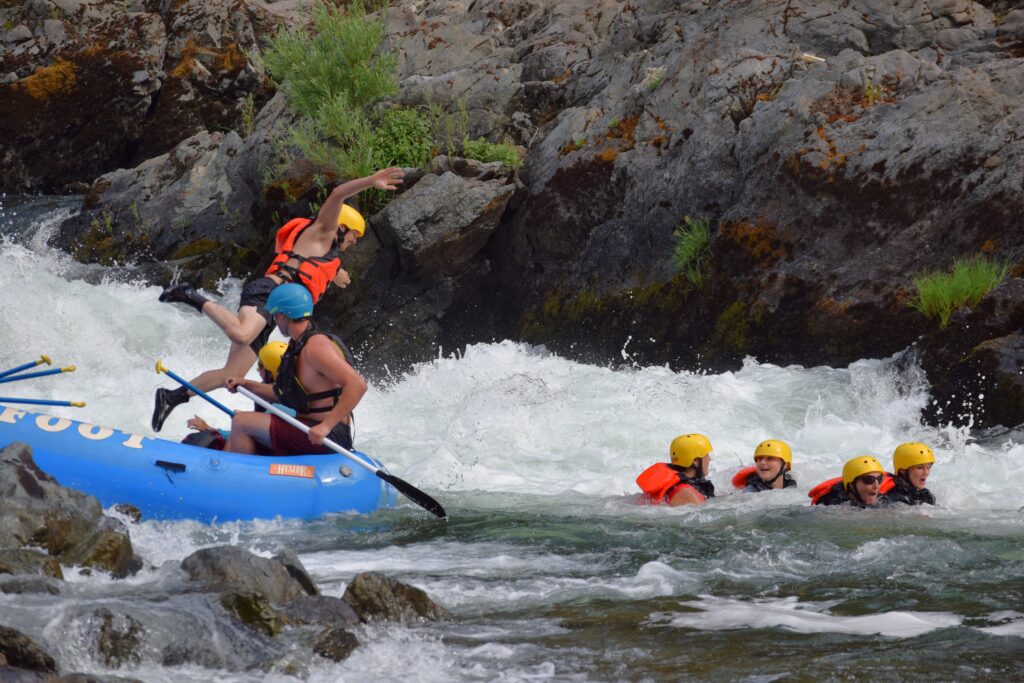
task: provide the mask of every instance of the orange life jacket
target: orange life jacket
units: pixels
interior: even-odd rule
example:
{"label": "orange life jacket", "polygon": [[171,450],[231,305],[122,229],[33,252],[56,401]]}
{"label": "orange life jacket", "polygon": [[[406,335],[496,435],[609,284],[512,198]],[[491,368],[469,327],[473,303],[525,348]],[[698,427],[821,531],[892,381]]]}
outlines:
{"label": "orange life jacket", "polygon": [[817,504],[818,500],[830,491],[837,483],[842,484],[842,477],[835,477],[819,484],[810,490],[808,495],[812,500],[812,504]]}
{"label": "orange life jacket", "polygon": [[[341,265],[337,239],[333,242],[329,251],[323,257],[309,257],[298,254],[292,250],[299,236],[313,221],[306,218],[294,218],[279,229],[276,236],[276,255],[265,275],[276,275],[290,282],[296,282],[306,287],[312,296],[314,304],[318,302],[336,275]],[[288,265],[288,261],[293,259],[298,262],[298,266]]]}
{"label": "orange life jacket", "polygon": [[751,475],[756,475],[756,467],[752,466],[742,469],[732,478],[731,482],[734,488],[741,489],[746,487],[748,479]]}
{"label": "orange life jacket", "polygon": [[[683,488],[695,488],[682,481],[680,473],[672,468],[666,463],[657,463],[644,470],[636,479],[637,484],[652,503],[668,502],[668,498],[677,491]],[[703,495],[697,492],[702,501],[707,500]]]}
{"label": "orange life jacket", "polygon": [[879,489],[879,494],[884,494],[891,490],[895,487],[895,476],[889,473],[884,473],[884,479]]}

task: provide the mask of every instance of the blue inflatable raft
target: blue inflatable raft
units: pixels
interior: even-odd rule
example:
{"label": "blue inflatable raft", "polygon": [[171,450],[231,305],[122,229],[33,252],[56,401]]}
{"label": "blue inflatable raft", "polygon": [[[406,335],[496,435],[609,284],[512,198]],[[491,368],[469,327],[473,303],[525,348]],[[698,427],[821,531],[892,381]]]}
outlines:
{"label": "blue inflatable raft", "polygon": [[[0,406],[0,447],[16,441],[30,444],[36,464],[62,485],[91,494],[106,507],[119,503],[129,503],[139,508],[145,519],[175,520],[190,519],[206,523],[267,518],[315,518],[327,513],[351,511],[365,513],[396,504],[397,491],[377,476],[340,455],[255,456],[221,452],[5,406]],[[358,451],[354,453],[387,472],[381,463]]]}

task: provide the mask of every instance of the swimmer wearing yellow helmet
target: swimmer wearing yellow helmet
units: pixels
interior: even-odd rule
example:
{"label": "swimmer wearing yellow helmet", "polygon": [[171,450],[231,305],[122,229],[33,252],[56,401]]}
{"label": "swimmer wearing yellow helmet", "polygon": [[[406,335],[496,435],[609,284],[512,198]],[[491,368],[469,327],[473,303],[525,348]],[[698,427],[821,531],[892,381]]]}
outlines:
{"label": "swimmer wearing yellow helmet", "polygon": [[636,482],[643,492],[646,500],[656,504],[662,503],[672,506],[699,504],[714,496],[714,484],[706,479],[709,468],[712,446],[707,437],[701,434],[686,434],[675,437],[670,446],[670,463],[657,463],[649,467],[637,477]]}

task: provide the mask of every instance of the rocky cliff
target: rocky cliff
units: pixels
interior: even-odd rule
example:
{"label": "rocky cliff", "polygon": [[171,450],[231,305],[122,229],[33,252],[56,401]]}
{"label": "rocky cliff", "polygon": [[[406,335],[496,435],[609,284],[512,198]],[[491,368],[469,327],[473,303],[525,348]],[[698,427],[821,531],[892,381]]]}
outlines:
{"label": "rocky cliff", "polygon": [[[428,0],[392,2],[386,11],[391,46],[400,56],[400,103],[466,107],[470,135],[510,140],[526,148],[524,167],[511,178],[499,168],[443,156],[411,175],[405,191],[374,219],[372,232],[351,254],[352,287],[332,295],[321,312],[352,342],[370,368],[422,360],[473,341],[508,337],[538,342],[575,357],[632,360],[717,370],[736,366],[748,354],[770,362],[837,365],[912,348],[935,386],[934,419],[1010,425],[1024,422],[1024,353],[1021,248],[1024,244],[1024,10],[1009,2],[815,1]],[[258,50],[277,19],[296,26],[308,16],[303,3],[64,3],[56,15],[38,0],[5,9],[0,98],[16,104],[0,113],[6,188],[54,189],[76,180],[91,183],[82,215],[68,222],[58,239],[88,260],[129,256],[151,264],[154,279],[167,279],[169,263],[211,286],[228,270],[242,276],[265,264],[276,219],[307,208],[316,171],[296,164],[284,181],[265,185],[261,174],[274,132],[290,124],[282,94],[247,118],[270,94],[258,68]],[[982,253],[1014,263],[1009,279],[972,310],[960,310],[946,328],[910,309],[914,277]],[[701,287],[676,271],[673,233],[685,215],[705,219],[711,228]],[[86,77],[98,59],[104,87]]]}

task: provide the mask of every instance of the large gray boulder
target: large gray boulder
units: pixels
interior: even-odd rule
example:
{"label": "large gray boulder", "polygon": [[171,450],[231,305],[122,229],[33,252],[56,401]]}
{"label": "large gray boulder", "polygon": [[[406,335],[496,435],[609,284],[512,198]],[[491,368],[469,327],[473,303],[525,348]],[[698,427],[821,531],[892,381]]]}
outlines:
{"label": "large gray boulder", "polygon": [[0,450],[0,497],[5,501],[0,511],[0,547],[19,548],[26,546],[40,546],[56,557],[72,549],[81,539],[90,535],[102,517],[102,508],[96,499],[86,494],[60,486],[53,478],[38,468],[32,458],[30,447],[24,444],[12,444]]}
{"label": "large gray boulder", "polygon": [[262,558],[235,546],[218,546],[197,551],[184,559],[181,564],[190,581],[200,584],[204,590],[212,592],[231,591],[258,595],[275,604],[282,605],[294,599],[310,594],[302,582],[293,577],[284,563],[275,559]]}

